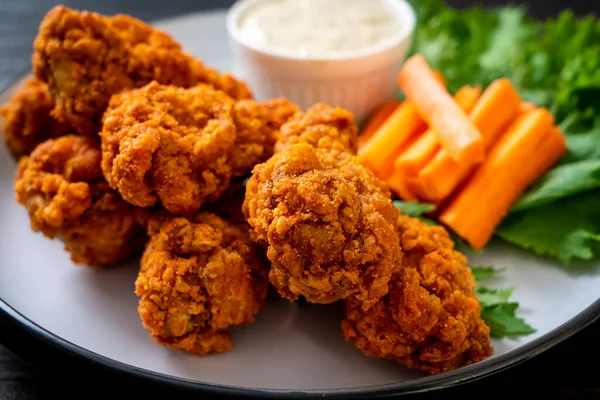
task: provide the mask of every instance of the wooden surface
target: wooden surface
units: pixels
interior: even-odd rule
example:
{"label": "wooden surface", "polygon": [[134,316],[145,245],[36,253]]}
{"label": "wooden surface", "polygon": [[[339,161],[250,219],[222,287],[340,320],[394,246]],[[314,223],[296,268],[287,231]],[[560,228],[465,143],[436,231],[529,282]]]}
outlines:
{"label": "wooden surface", "polygon": [[[559,398],[600,399],[600,379],[596,362],[600,357],[600,322],[596,322],[572,338],[537,357],[493,376],[453,389],[416,396],[422,398],[460,397],[465,398],[502,398],[525,395],[529,398]],[[135,390],[138,395],[133,398],[176,398],[173,390],[166,390],[113,376],[109,378],[97,369],[91,374],[80,374],[75,370],[69,370],[68,362],[55,355],[56,359],[42,359],[41,352],[23,347],[26,339],[17,337],[9,344],[30,363],[22,361],[0,345],[0,400],[87,398],[120,398],[115,382]],[[50,0],[0,0],[0,89],[29,67],[32,43],[39,22],[47,10],[58,2]],[[200,9],[226,7],[232,4],[234,0],[106,0],[67,0],[62,3],[75,8],[88,9],[106,13],[124,12],[146,20],[156,19]],[[530,7],[534,14],[540,16],[552,15],[565,5],[574,8],[577,12],[598,11],[600,0],[582,0],[558,1],[540,0],[531,2]],[[486,4],[502,4],[503,0],[487,0]],[[454,4],[460,5],[470,1],[464,0],[453,0]],[[60,362],[67,362],[63,368]]]}

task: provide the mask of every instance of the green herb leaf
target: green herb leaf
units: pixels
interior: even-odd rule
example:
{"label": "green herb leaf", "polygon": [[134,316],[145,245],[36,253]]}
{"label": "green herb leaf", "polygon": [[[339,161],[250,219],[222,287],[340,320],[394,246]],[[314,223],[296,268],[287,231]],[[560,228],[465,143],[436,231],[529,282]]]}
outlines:
{"label": "green herb leaf", "polygon": [[481,287],[477,287],[476,294],[482,307],[484,308],[494,306],[508,302],[508,301],[514,290],[514,288],[502,289],[490,289]]}
{"label": "green herb leaf", "polygon": [[[547,204],[559,199],[600,187],[600,159],[590,159],[562,165],[553,169],[546,174],[524,195],[520,199],[512,208],[510,212],[517,212],[533,208]],[[600,147],[600,140],[595,146]]]}
{"label": "green herb leaf", "polygon": [[501,338],[507,336],[516,336],[523,335],[535,332],[535,330],[525,323],[523,319],[515,316],[518,306],[517,302],[508,302],[515,288],[501,289],[493,289],[485,287],[482,284],[485,279],[499,274],[504,269],[497,269],[491,266],[481,266],[479,267],[470,267],[476,280],[476,295],[482,308],[481,313],[482,318],[490,328],[492,337]]}
{"label": "green herb leaf", "polygon": [[500,273],[502,271],[501,269],[497,269],[492,266],[474,266],[476,267],[471,267],[471,270],[473,275],[478,283],[484,279],[488,277],[490,277]]}
{"label": "green herb leaf", "polygon": [[585,132],[577,133],[570,133],[567,138],[568,153],[561,159],[561,164],[566,164],[584,160],[600,160],[600,129],[596,129]]}
{"label": "green herb leaf", "polygon": [[600,255],[599,247],[600,237],[600,190],[590,191],[542,206],[508,216],[496,231],[496,235],[509,242],[524,248],[533,250],[537,255],[547,255],[556,258],[566,265],[570,263],[574,258],[578,259],[589,260],[596,256]]}
{"label": "green herb leaf", "polygon": [[523,319],[516,316],[515,314],[518,307],[518,303],[504,303],[490,307],[486,307],[482,310],[481,315],[482,318],[490,328],[490,334],[492,337],[501,338],[506,336],[511,337],[530,334],[535,332],[535,329],[526,323]]}
{"label": "green herb leaf", "polygon": [[414,217],[419,217],[426,213],[433,211],[435,209],[435,205],[426,203],[414,202],[394,201],[393,203],[403,214]]}

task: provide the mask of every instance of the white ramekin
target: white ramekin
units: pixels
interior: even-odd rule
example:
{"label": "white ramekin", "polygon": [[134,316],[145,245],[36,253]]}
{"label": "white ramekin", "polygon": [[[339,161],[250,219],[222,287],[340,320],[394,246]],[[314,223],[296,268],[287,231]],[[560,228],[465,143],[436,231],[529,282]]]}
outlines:
{"label": "white ramekin", "polygon": [[239,19],[248,8],[263,0],[239,0],[229,10],[227,16],[227,29],[238,72],[246,80],[257,99],[262,100],[278,97],[285,97],[304,109],[315,103],[320,102],[333,106],[339,106],[353,112],[357,124],[361,124],[370,113],[380,104],[398,94],[398,89],[395,78],[411,46],[416,20],[414,9],[404,0],[378,0],[388,3],[401,22],[402,29],[389,42],[347,55],[324,58],[297,58],[279,54],[261,48],[245,40],[239,26]]}

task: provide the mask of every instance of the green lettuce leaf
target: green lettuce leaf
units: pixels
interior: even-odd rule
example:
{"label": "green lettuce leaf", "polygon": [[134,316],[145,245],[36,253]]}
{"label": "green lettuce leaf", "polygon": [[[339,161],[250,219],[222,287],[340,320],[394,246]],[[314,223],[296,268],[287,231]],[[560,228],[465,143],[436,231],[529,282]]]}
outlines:
{"label": "green lettuce leaf", "polygon": [[496,231],[496,235],[509,242],[533,251],[539,255],[546,255],[556,258],[564,264],[568,264],[575,258],[589,260],[600,255],[600,190],[594,190],[560,200],[519,213],[511,214],[504,220]]}
{"label": "green lettuce leaf", "polygon": [[[589,159],[585,160],[561,165],[551,170],[540,179],[536,183],[527,193],[525,193],[513,207],[511,212],[517,212],[533,208],[547,204],[559,199],[600,187],[600,159]],[[600,142],[597,142],[596,146],[600,147]]]}

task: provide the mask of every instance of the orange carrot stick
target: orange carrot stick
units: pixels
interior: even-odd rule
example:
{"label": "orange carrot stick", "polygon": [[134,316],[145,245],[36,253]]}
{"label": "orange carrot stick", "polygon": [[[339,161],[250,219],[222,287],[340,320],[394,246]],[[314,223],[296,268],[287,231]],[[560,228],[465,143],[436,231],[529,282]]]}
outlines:
{"label": "orange carrot stick", "polygon": [[406,177],[406,184],[409,190],[417,196],[417,198],[423,198],[423,188],[420,182],[417,177],[411,176],[413,177]]}
{"label": "orange carrot stick", "polygon": [[398,84],[408,99],[414,102],[420,115],[437,134],[440,143],[449,153],[455,161],[476,164],[484,160],[484,148],[480,132],[473,123],[461,109],[447,91],[435,78],[434,73],[428,65],[423,56],[417,54],[408,59],[404,64],[397,77]]}
{"label": "orange carrot stick", "polygon": [[491,146],[503,132],[502,128],[510,121],[516,117],[521,102],[518,93],[508,78],[500,78],[490,84],[486,89],[470,114],[470,118],[479,129],[482,135],[485,151],[489,152]]}
{"label": "orange carrot stick", "polygon": [[520,103],[518,110],[519,113],[524,113],[533,110],[538,107],[533,103],[524,101]]}
{"label": "orange carrot stick", "polygon": [[[411,146],[397,158],[394,164],[394,169],[400,169],[407,176],[412,176],[417,175],[419,171],[433,156],[440,147],[437,135],[433,129],[429,129],[419,137],[412,146]],[[466,85],[457,91],[454,97],[455,100],[464,112],[469,113],[476,103],[481,93],[481,86],[472,86]]]}
{"label": "orange carrot stick", "polygon": [[[476,250],[481,249],[491,238],[495,229],[521,194],[557,160],[566,150],[565,142],[556,139],[556,131],[552,128],[553,118],[548,110],[541,108],[526,113],[517,119],[494,147],[487,158],[457,195],[442,212],[439,219],[464,239]],[[551,150],[542,151],[543,146],[552,146]]]}
{"label": "orange carrot stick", "polygon": [[[393,162],[399,153],[414,139],[415,135],[423,132],[426,128],[426,124],[419,115],[413,103],[409,101],[405,101],[399,105],[373,135],[364,143],[359,148],[358,154],[359,160],[373,171],[377,175],[382,179],[386,179],[393,171]],[[445,87],[446,83],[444,77],[439,71],[435,71],[433,75],[438,82]]]}
{"label": "orange carrot stick", "polygon": [[[558,126],[553,126],[543,141],[536,150],[538,156],[533,158],[536,160],[533,165],[529,165],[529,160],[528,163],[527,168],[523,168],[519,173],[522,175],[522,179],[527,182],[532,182],[527,187],[539,178],[557,162],[567,150],[567,143],[564,134]],[[515,202],[519,199],[517,198]]]}
{"label": "orange carrot stick", "polygon": [[370,117],[364,127],[358,139],[358,144],[359,148],[363,146],[372,136],[377,130],[397,108],[400,103],[397,99],[392,99],[381,104]]}
{"label": "orange carrot stick", "polygon": [[409,101],[404,101],[389,117],[380,127],[374,135],[359,149],[358,156],[359,160],[379,177],[384,180],[392,173],[392,164],[396,153],[415,133],[424,131],[426,127],[425,123],[418,114],[415,105]]}
{"label": "orange carrot stick", "polygon": [[388,187],[398,196],[402,199],[406,201],[410,201],[417,200],[417,196],[409,189],[405,176],[398,174],[394,172],[387,180]]}
{"label": "orange carrot stick", "polygon": [[[492,146],[509,122],[513,120],[517,114],[521,103],[518,93],[508,79],[501,78],[495,81],[487,87],[469,115],[471,119],[481,132],[486,152],[489,152]],[[419,178],[427,196],[425,200],[433,202],[437,202],[447,198],[472,171],[474,167],[465,163],[456,163],[445,149],[440,149],[419,173]]]}

